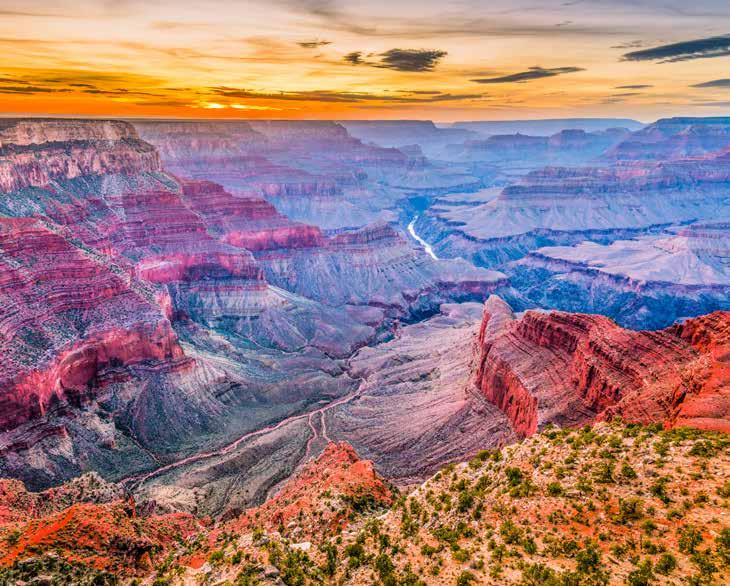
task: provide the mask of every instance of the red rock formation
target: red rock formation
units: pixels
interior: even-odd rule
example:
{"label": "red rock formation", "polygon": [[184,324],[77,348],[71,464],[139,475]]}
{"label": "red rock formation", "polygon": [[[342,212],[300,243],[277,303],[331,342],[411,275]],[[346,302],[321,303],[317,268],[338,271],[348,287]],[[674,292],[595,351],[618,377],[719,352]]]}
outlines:
{"label": "red rock formation", "polygon": [[90,390],[89,385],[105,366],[119,366],[158,360],[175,360],[182,357],[182,351],[163,312],[156,303],[155,293],[134,282],[122,271],[109,266],[84,249],[75,246],[34,219],[0,219],[0,345],[3,361],[0,377],[0,429],[5,430],[44,413],[54,401],[79,400]]}
{"label": "red rock formation", "polygon": [[[336,532],[347,525],[350,512],[355,511],[360,512],[372,507],[386,507],[393,503],[394,496],[391,490],[378,475],[371,460],[361,460],[349,443],[328,443],[323,453],[315,460],[308,463],[301,472],[288,481],[280,492],[255,509],[248,510],[240,517],[230,523],[231,529],[264,525],[268,530],[283,528],[289,532],[296,524],[298,536],[321,535],[324,527]],[[329,506],[337,502],[339,506]]]}
{"label": "red rock formation", "polygon": [[670,425],[690,425],[704,429],[730,430],[730,378],[726,362],[730,344],[730,312],[719,312],[691,320],[682,325],[655,332],[639,332],[623,329],[606,317],[594,315],[530,311],[518,319],[504,302],[492,296],[485,305],[483,321],[477,345],[476,366],[472,381],[485,397],[506,413],[517,433],[530,435],[546,424],[577,425],[596,419],[620,415],[631,421],[650,422],[660,421]]}
{"label": "red rock formation", "polygon": [[125,576],[151,571],[154,556],[161,555],[160,560],[183,539],[200,532],[201,524],[189,514],[174,514],[139,517],[133,501],[125,499],[119,487],[106,484],[93,474],[75,480],[67,485],[41,493],[28,492],[19,481],[0,481],[0,534],[14,534],[17,538],[0,540],[0,568],[10,566],[16,561],[44,554],[59,556],[70,562],[80,562],[98,570],[109,571]]}
{"label": "red rock formation", "polygon": [[255,252],[265,250],[310,248],[320,246],[324,243],[324,239],[318,227],[293,222],[278,213],[275,207],[262,199],[249,197],[245,198],[235,197],[223,189],[220,185],[207,181],[184,181],[183,186],[183,195],[190,208],[204,218],[206,224],[222,235],[223,242]]}

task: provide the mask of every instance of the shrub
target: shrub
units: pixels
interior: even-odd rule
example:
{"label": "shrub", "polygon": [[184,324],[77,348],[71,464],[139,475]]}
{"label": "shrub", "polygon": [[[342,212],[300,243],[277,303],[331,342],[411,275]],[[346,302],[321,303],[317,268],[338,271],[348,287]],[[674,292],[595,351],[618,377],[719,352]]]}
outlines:
{"label": "shrub", "polygon": [[510,486],[514,487],[519,485],[522,481],[524,476],[522,472],[519,468],[510,467],[505,468],[505,474],[507,477]]}
{"label": "shrub", "polygon": [[614,470],[613,463],[604,461],[598,463],[595,467],[594,472],[594,478],[596,482],[606,484],[614,482],[613,473]]}
{"label": "shrub", "polygon": [[472,583],[477,581],[476,577],[472,573],[468,571],[463,571],[458,577],[456,581],[456,586],[468,586]]}
{"label": "shrub", "polygon": [[643,515],[643,503],[641,499],[637,497],[631,497],[619,500],[619,512],[616,518],[617,522],[624,524],[628,522],[640,519]]}
{"label": "shrub", "polygon": [[721,487],[718,487],[717,492],[718,495],[723,498],[730,498],[730,481],[726,481]]}
{"label": "shrub", "polygon": [[667,494],[666,489],[669,479],[665,477],[662,477],[658,479],[651,485],[650,490],[651,494],[660,499],[663,503],[667,504],[671,502],[671,500]]}
{"label": "shrub", "polygon": [[718,555],[723,563],[726,565],[730,565],[730,528],[724,527],[716,539],[716,546]]}
{"label": "shrub", "polygon": [[345,555],[347,555],[349,559],[348,561],[348,565],[353,568],[359,567],[364,562],[365,552],[362,544],[356,542],[347,546],[345,549]]}
{"label": "shrub", "polygon": [[560,483],[555,481],[548,484],[546,489],[549,496],[557,497],[563,494],[563,489]]}
{"label": "shrub", "polygon": [[458,501],[457,510],[462,513],[469,511],[472,507],[474,503],[474,497],[470,492],[466,491],[460,493]]}
{"label": "shrub", "polygon": [[380,554],[375,560],[375,568],[379,575],[381,580],[385,581],[388,577],[392,575],[395,569],[395,567],[390,557],[386,554]]}
{"label": "shrub", "polygon": [[500,533],[505,543],[510,545],[519,543],[522,537],[522,530],[518,527],[511,521],[507,520],[502,523],[500,527]]}
{"label": "shrub", "polygon": [[522,546],[526,553],[533,555],[537,552],[537,545],[532,537],[528,537],[522,540]]}
{"label": "shrub", "polygon": [[586,548],[578,552],[576,556],[577,568],[579,572],[590,574],[599,570],[601,566],[601,556],[600,551],[595,543],[589,543]]}
{"label": "shrub", "polygon": [[636,569],[630,573],[627,578],[627,584],[630,586],[649,586],[652,582],[654,578],[654,574],[651,561],[647,559],[639,563]]}
{"label": "shrub", "polygon": [[681,529],[679,533],[678,543],[679,549],[682,553],[691,554],[695,553],[699,545],[703,540],[701,532],[692,526],[688,525]]}
{"label": "shrub", "polygon": [[714,444],[709,440],[703,440],[695,442],[689,452],[690,456],[705,457],[710,457],[716,455],[716,448]]}
{"label": "shrub", "polygon": [[559,582],[555,571],[548,567],[542,564],[537,563],[528,566],[523,569],[521,581],[521,586],[542,586],[558,584]]}
{"label": "shrub", "polygon": [[623,462],[621,469],[621,476],[626,479],[636,479],[637,475],[636,471],[626,462]]}
{"label": "shrub", "polygon": [[691,556],[692,562],[696,565],[701,576],[710,580],[713,574],[717,572],[718,569],[713,562],[711,556],[706,552],[698,552]]}
{"label": "shrub", "polygon": [[668,575],[676,568],[677,564],[676,558],[671,554],[665,553],[657,560],[655,568],[657,572],[663,575]]}

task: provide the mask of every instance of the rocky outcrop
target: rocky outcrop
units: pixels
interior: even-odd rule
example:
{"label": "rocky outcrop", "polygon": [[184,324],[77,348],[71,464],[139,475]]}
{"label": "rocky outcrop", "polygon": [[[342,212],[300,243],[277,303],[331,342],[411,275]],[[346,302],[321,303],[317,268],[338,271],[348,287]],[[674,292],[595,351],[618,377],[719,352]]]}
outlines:
{"label": "rocky outcrop", "polygon": [[361,455],[375,461],[380,472],[402,486],[421,481],[447,463],[466,458],[479,451],[514,441],[515,436],[504,413],[468,387],[472,347],[480,326],[481,304],[474,303],[457,304],[443,304],[437,315],[414,324],[398,326],[393,333],[393,339],[376,346],[362,349],[350,362],[351,373],[360,380],[357,400],[339,405],[326,413],[326,430],[330,437],[341,439],[351,443]]}
{"label": "rocky outcrop", "polygon": [[[50,566],[61,566],[58,573],[70,582],[85,581],[79,576],[72,575],[72,566],[63,567],[57,560],[62,560],[67,564],[75,564],[81,561],[93,572],[111,572],[118,576],[131,576],[150,573],[157,555],[170,553],[178,542],[200,532],[203,525],[191,516],[182,514],[139,516],[134,502],[125,495],[121,487],[105,483],[97,475],[88,475],[74,480],[70,483],[42,493],[29,492],[17,481],[0,480],[0,535],[4,536],[0,546],[0,573],[18,562],[27,564],[30,573],[34,565],[42,567],[44,562],[39,556],[50,555]],[[108,578],[109,574],[101,574],[98,579]]]}
{"label": "rocky outcrop", "polygon": [[8,120],[0,124],[0,192],[11,192],[32,187],[45,187],[56,181],[72,180],[81,177],[115,174],[129,175],[160,171],[160,157],[153,147],[139,139],[136,130],[130,124],[116,121],[50,120]]}
{"label": "rocky outcrop", "polygon": [[258,508],[251,509],[229,524],[227,528],[236,531],[257,526],[269,530],[284,529],[285,534],[300,540],[320,536],[323,531],[336,533],[344,529],[355,515],[366,511],[386,508],[392,504],[395,496],[391,489],[375,470],[373,462],[361,459],[349,443],[329,443],[318,458],[309,462],[302,470],[286,482],[280,491]]}
{"label": "rocky outcrop", "polygon": [[547,424],[578,425],[597,419],[621,415],[628,420],[646,423],[658,421],[670,426],[688,424],[704,429],[730,430],[730,380],[725,362],[730,344],[730,313],[719,312],[687,322],[683,325],[656,332],[638,332],[622,329],[609,319],[595,315],[529,311],[518,319],[505,302],[492,296],[485,305],[482,325],[476,349],[476,362],[472,382],[478,390],[508,416],[516,432],[528,436]]}
{"label": "rocky outcrop", "polygon": [[461,160],[498,164],[504,173],[505,168],[514,169],[533,169],[548,165],[584,164],[596,158],[631,134],[626,129],[614,129],[591,133],[573,129],[559,132],[551,136],[532,136],[523,134],[505,135],[495,135],[485,139],[467,141],[454,150]]}
{"label": "rocky outcrop", "polygon": [[183,181],[183,200],[203,218],[206,224],[221,236],[223,241],[237,247],[256,252],[266,250],[312,248],[320,246],[324,243],[324,237],[317,227],[291,221],[277,212],[276,208],[263,199],[234,197],[217,184],[206,181]]}
{"label": "rocky outcrop", "polygon": [[95,381],[106,366],[117,367],[148,361],[179,360],[183,354],[168,320],[151,292],[136,284],[124,272],[111,270],[91,254],[55,233],[38,220],[28,219],[0,219],[0,241],[2,276],[0,287],[0,323],[3,360],[0,429],[6,430],[47,412],[54,402],[79,402],[94,394]]}
{"label": "rocky outcrop", "polygon": [[606,153],[605,158],[614,161],[627,161],[648,160],[661,161],[702,156],[726,149],[730,146],[730,118],[716,117],[699,118],[679,117],[658,120],[628,137]]}

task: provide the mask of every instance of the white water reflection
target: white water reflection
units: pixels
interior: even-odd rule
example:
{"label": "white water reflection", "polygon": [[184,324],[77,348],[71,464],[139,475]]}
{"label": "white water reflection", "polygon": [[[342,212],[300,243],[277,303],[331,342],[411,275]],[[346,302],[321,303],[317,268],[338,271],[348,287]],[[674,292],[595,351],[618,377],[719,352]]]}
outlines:
{"label": "white water reflection", "polygon": [[430,255],[434,260],[439,260],[438,256],[434,252],[431,246],[415,232],[415,223],[419,217],[417,214],[408,225],[408,231],[413,238],[422,246],[426,253]]}

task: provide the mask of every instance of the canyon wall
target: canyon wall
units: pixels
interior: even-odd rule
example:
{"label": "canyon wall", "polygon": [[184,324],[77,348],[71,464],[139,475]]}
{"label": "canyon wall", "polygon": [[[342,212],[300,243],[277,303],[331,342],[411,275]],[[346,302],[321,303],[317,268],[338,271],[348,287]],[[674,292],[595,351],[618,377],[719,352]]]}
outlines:
{"label": "canyon wall", "polygon": [[605,316],[531,311],[518,318],[500,298],[492,297],[486,302],[476,353],[472,384],[489,400],[507,415],[516,432],[528,436],[548,424],[579,425],[597,419],[620,415],[629,421],[647,423],[659,421],[669,426],[690,424],[703,429],[730,431],[730,380],[726,364],[730,341],[728,334],[730,312],[719,312],[685,321],[682,325],[655,332],[639,332],[622,329]]}

